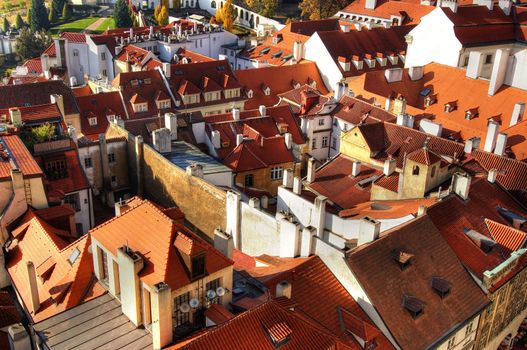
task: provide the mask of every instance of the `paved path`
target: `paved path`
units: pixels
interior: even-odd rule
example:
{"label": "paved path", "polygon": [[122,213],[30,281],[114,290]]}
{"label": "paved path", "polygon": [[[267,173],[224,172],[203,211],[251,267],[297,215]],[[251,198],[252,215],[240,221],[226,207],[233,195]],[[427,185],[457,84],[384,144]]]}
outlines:
{"label": "paved path", "polygon": [[104,17],[102,17],[87,27],[85,28],[84,33],[97,30],[97,28],[108,18]]}

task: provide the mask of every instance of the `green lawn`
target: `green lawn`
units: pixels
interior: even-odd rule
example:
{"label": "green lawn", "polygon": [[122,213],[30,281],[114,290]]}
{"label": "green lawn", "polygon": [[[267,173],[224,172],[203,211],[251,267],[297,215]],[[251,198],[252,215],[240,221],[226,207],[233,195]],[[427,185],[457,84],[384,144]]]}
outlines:
{"label": "green lawn", "polygon": [[51,28],[50,32],[51,30],[52,35],[56,35],[60,32],[80,32],[82,31],[99,19],[100,18],[94,17],[88,17],[86,18],[80,19],[78,20],[63,24],[59,26]]}
{"label": "green lawn", "polygon": [[107,18],[101,23],[103,24],[99,25],[95,31],[92,32],[98,34],[99,34],[107,30],[108,28],[113,29],[115,28],[115,23],[113,18]]}

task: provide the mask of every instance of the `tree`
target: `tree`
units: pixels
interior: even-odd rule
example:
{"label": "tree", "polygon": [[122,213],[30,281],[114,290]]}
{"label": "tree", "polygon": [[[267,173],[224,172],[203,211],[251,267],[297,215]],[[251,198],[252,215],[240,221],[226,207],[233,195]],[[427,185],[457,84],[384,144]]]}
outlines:
{"label": "tree", "polygon": [[9,31],[10,27],[10,25],[7,19],[7,17],[3,17],[3,19],[0,28],[3,33],[7,33]]}
{"label": "tree", "polygon": [[40,126],[32,128],[31,132],[33,137],[36,142],[36,143],[40,143],[52,141],[55,136],[55,127],[49,123],[45,123]]}
{"label": "tree", "polygon": [[168,23],[169,18],[168,11],[167,7],[165,7],[164,4],[161,8],[158,18],[158,24],[161,25],[167,25]]}
{"label": "tree", "polygon": [[231,30],[234,22],[237,16],[236,10],[235,9],[233,5],[232,7],[232,0],[228,0],[224,3],[223,7],[217,9],[215,17],[217,23],[218,23],[222,24],[225,29],[230,30]]}
{"label": "tree", "polygon": [[55,6],[53,2],[52,1],[51,6],[49,13],[48,18],[49,23],[53,23],[57,21],[58,19],[58,15],[56,9],[53,7]]}
{"label": "tree", "polygon": [[159,24],[159,15],[161,11],[162,6],[161,3],[159,3],[155,6],[154,13],[154,18]]}
{"label": "tree", "polygon": [[117,0],[114,8],[113,17],[117,28],[128,28],[132,26],[131,12],[129,7],[125,0]]}
{"label": "tree", "polygon": [[21,13],[17,13],[15,21],[15,27],[17,30],[21,30],[25,25],[25,24],[20,14]]}
{"label": "tree", "polygon": [[31,28],[34,32],[49,28],[48,14],[43,0],[31,0],[31,16],[29,20],[29,24]]}
{"label": "tree", "polygon": [[72,16],[72,8],[70,4],[66,2],[65,2],[62,9],[62,19],[70,19]]}
{"label": "tree", "polygon": [[37,57],[47,48],[50,46],[53,41],[49,32],[35,32],[29,28],[23,28],[20,32],[20,34],[16,40],[15,46],[17,54],[24,60],[25,60]]}
{"label": "tree", "polygon": [[331,17],[341,9],[348,5],[350,1],[348,0],[304,0],[299,4],[299,8],[301,11],[301,16],[304,18],[309,18],[310,20],[314,20]]}
{"label": "tree", "polygon": [[246,0],[246,4],[250,7],[251,10],[258,13],[263,16],[270,17],[274,15],[279,3],[278,4],[278,0]]}

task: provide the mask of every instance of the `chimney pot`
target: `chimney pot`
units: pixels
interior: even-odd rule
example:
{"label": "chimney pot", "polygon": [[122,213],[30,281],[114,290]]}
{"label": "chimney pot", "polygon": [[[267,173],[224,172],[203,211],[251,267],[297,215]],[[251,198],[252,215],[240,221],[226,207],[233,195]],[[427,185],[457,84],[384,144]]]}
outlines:
{"label": "chimney pot", "polygon": [[372,218],[366,216],[360,219],[358,244],[359,246],[363,244],[371,242],[379,238],[380,232],[381,222]]}
{"label": "chimney pot", "polygon": [[306,179],[308,183],[311,183],[315,181],[316,172],[315,165],[315,160],[314,158],[310,158],[308,161],[307,175],[307,179]]}
{"label": "chimney pot", "polygon": [[384,167],[383,172],[385,176],[389,176],[395,171],[396,167],[396,159],[386,159],[384,163]]}
{"label": "chimney pot", "polygon": [[487,180],[491,183],[495,183],[497,177],[498,171],[497,169],[490,169],[488,173]]}
{"label": "chimney pot", "polygon": [[301,195],[302,191],[302,182],[300,178],[295,176],[293,180],[293,192],[296,194]]}
{"label": "chimney pot", "polygon": [[361,170],[361,162],[357,161],[355,161],[353,162],[352,171],[352,176],[355,177],[359,175]]}

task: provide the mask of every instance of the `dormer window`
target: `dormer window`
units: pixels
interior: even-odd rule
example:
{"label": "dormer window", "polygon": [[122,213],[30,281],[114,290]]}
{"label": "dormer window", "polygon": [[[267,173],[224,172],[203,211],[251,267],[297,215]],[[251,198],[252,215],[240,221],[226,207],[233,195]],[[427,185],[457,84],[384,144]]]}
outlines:
{"label": "dormer window", "polygon": [[424,311],[424,305],[422,301],[415,297],[407,295],[403,295],[403,305],[405,309],[409,312],[413,319],[415,319],[422,315]]}
{"label": "dormer window", "polygon": [[191,277],[193,280],[202,277],[206,274],[205,263],[205,255],[204,253],[191,257]]}
{"label": "dormer window", "polygon": [[413,258],[413,254],[408,253],[400,250],[394,250],[392,253],[392,257],[399,266],[401,270],[404,270],[410,266],[412,262]]}
{"label": "dormer window", "polygon": [[467,110],[465,113],[465,118],[466,120],[470,120],[476,118],[478,115],[478,108],[474,108]]}
{"label": "dormer window", "polygon": [[97,118],[95,117],[89,117],[88,120],[90,126],[96,126],[97,124]]}
{"label": "dormer window", "polygon": [[376,62],[370,54],[366,54],[364,59],[367,64],[369,68],[375,68],[375,62]]}
{"label": "dormer window", "polygon": [[251,89],[250,88],[247,92],[247,97],[249,98],[253,98],[253,90]]}
{"label": "dormer window", "polygon": [[430,95],[432,96],[427,96],[424,101],[425,105],[425,107],[429,107],[435,103],[437,102],[437,97],[434,95]]}
{"label": "dormer window", "polygon": [[445,113],[449,113],[455,110],[457,106],[457,103],[454,101],[450,102],[449,102],[444,105],[444,111]]}
{"label": "dormer window", "polygon": [[353,56],[352,57],[352,61],[355,66],[355,67],[357,70],[361,70],[363,67],[363,62],[360,58],[359,56],[355,55]]}
{"label": "dormer window", "polygon": [[419,166],[415,165],[414,165],[412,169],[412,175],[417,175],[415,176],[419,175],[420,170]]}
{"label": "dormer window", "polygon": [[265,331],[267,336],[273,345],[275,349],[277,349],[288,343],[291,339],[291,335],[293,332],[289,325],[284,321],[278,321],[262,319],[261,323]]}
{"label": "dormer window", "polygon": [[157,101],[157,105],[158,109],[165,109],[170,108],[171,104],[169,99],[165,100],[161,100]]}
{"label": "dormer window", "polygon": [[433,277],[432,280],[432,287],[437,294],[441,297],[442,300],[444,298],[450,293],[451,289],[451,284],[446,280],[442,278],[438,277]]}
{"label": "dormer window", "polygon": [[139,112],[144,112],[148,111],[148,104],[146,103],[136,103],[138,104],[133,104],[133,108],[134,112],[138,113]]}
{"label": "dormer window", "polygon": [[388,56],[388,58],[391,64],[393,65],[397,65],[398,63],[398,56],[394,54],[392,54]]}
{"label": "dormer window", "polygon": [[271,89],[267,86],[263,86],[262,89],[263,93],[267,96],[269,96],[271,93]]}

